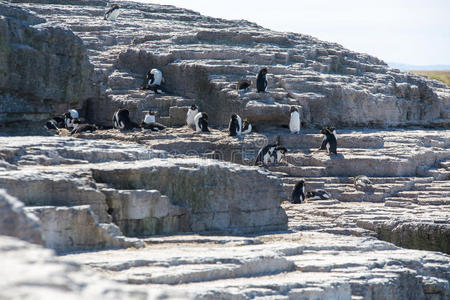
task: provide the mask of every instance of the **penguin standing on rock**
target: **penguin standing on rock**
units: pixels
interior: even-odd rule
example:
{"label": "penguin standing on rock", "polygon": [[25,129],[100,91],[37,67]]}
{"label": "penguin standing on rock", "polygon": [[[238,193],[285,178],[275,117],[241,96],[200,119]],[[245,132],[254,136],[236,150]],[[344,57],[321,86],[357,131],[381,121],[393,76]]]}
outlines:
{"label": "penguin standing on rock", "polygon": [[195,117],[198,113],[198,108],[194,103],[188,110],[187,114],[186,115],[186,124],[194,130],[196,129],[195,121],[194,119]]}
{"label": "penguin standing on rock", "polygon": [[232,136],[240,136],[241,134],[241,128],[239,122],[238,117],[236,114],[232,114],[231,119],[229,125],[229,135]]}
{"label": "penguin standing on rock", "polygon": [[113,119],[113,126],[115,129],[126,130],[131,130],[135,127],[138,127],[132,122],[131,121],[129,115],[129,111],[126,109],[121,108],[114,114]]}
{"label": "penguin standing on rock", "polygon": [[268,84],[267,77],[266,77],[268,72],[267,68],[262,68],[258,73],[256,80],[257,86],[257,91],[258,93],[262,92],[266,92],[266,89]]}
{"label": "penguin standing on rock", "polygon": [[196,128],[196,132],[210,132],[208,128],[208,115],[204,112],[199,112],[194,118],[194,120]]}
{"label": "penguin standing on rock", "polygon": [[337,140],[336,129],[333,127],[326,127],[321,130],[320,133],[324,135],[324,138],[321,146],[318,150],[328,150],[328,153],[331,153],[337,155]]}
{"label": "penguin standing on rock", "polygon": [[300,132],[301,123],[300,122],[300,115],[298,110],[297,107],[293,106],[292,106],[290,110],[290,121],[289,125],[290,131],[292,134],[299,134]]}
{"label": "penguin standing on rock", "polygon": [[301,180],[297,182],[292,192],[291,197],[291,202],[294,204],[300,204],[304,202],[305,200],[305,185],[304,180]]}
{"label": "penguin standing on rock", "polygon": [[104,20],[106,20],[115,21],[115,20],[118,16],[120,13],[120,9],[119,5],[115,4],[113,4],[104,15]]}

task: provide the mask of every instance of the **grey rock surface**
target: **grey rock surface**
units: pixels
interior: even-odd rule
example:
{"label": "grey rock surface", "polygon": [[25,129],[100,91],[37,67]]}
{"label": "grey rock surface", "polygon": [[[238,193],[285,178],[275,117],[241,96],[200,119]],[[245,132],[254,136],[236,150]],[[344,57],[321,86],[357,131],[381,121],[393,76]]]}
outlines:
{"label": "grey rock surface", "polygon": [[0,294],[1,299],[81,299],[144,299],[153,300],[165,298],[174,299],[194,299],[186,292],[175,292],[163,287],[155,289],[128,285],[109,280],[104,275],[91,271],[79,264],[72,261],[67,262],[54,255],[53,251],[8,236],[0,236],[0,252],[2,259],[2,268],[0,268],[1,287]]}
{"label": "grey rock surface", "polygon": [[117,248],[127,248],[131,247],[138,248],[145,246],[143,242],[139,240],[125,237],[116,224],[106,223],[99,223],[98,217],[90,208],[87,204],[86,206],[58,207],[47,206],[27,207],[26,210],[36,216],[40,220],[42,236],[46,247],[54,250],[58,253],[62,253],[76,251]]}
{"label": "grey rock surface", "polygon": [[22,7],[14,6],[7,2],[1,1],[0,7],[0,134],[6,132],[18,134],[25,134],[36,133],[42,130],[43,121],[56,114],[61,113],[72,106],[80,106],[86,99],[95,97],[97,93],[92,78],[94,69],[87,56],[86,49],[81,39],[74,34],[71,30],[46,23],[44,18],[35,15]]}
{"label": "grey rock surface", "polygon": [[3,235],[15,237],[31,243],[39,244],[43,244],[43,240],[41,234],[39,220],[31,214],[27,213],[22,202],[7,194],[5,190],[1,189],[0,192],[0,235]]}
{"label": "grey rock surface", "polygon": [[[110,126],[112,112],[119,107],[128,107],[134,121],[142,121],[142,110],[154,109],[159,111],[161,118],[170,124],[170,107],[190,105],[194,102],[210,115],[212,125],[226,126],[232,113],[237,113],[259,126],[270,124],[283,125],[280,107],[294,105],[302,105],[302,121],[309,126],[315,126],[332,124],[336,126],[393,126],[414,125],[449,126],[450,88],[445,84],[391,68],[375,57],[351,51],[335,43],[322,41],[307,35],[272,31],[244,20],[232,21],[203,16],[193,11],[167,6],[145,3],[121,2],[122,12],[115,22],[103,20],[102,16],[105,10],[97,1],[92,3],[76,1],[59,2],[43,1],[38,7],[27,0],[14,0],[45,19],[48,24],[57,24],[73,31],[85,44],[89,58],[95,69],[95,83],[100,89],[100,95],[86,102],[86,117],[96,123]],[[235,87],[239,79],[246,78],[254,82],[256,74],[261,67],[269,67],[269,93],[256,93],[253,88],[246,92],[238,93]],[[165,78],[164,95],[156,95],[151,92],[138,90],[147,71],[155,67],[161,69]],[[274,117],[260,118],[265,111]],[[76,8],[83,3],[83,9]]]}

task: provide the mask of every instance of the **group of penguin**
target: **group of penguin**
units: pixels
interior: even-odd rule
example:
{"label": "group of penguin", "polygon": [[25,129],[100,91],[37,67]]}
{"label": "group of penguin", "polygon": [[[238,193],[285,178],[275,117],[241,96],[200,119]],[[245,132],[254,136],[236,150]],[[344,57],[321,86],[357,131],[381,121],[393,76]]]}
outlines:
{"label": "group of penguin", "polygon": [[[137,124],[131,121],[128,109],[121,108],[113,114],[113,128],[121,130],[131,130],[135,128],[149,129],[153,131],[165,130],[165,126],[156,122],[155,113],[151,111],[146,111],[145,117],[141,124]],[[82,124],[80,120],[78,111],[71,109],[61,116],[55,117],[47,122],[45,127],[50,130],[56,130],[59,134],[59,129],[64,128],[68,129],[71,135],[83,132],[92,132],[98,129],[96,126],[91,124]],[[268,145],[260,149],[255,160],[254,165],[280,163],[283,156],[288,150],[277,143]],[[210,132],[208,125],[208,116],[206,112],[199,112],[198,107],[194,104],[188,110],[186,116],[186,124],[197,133],[205,133]],[[310,191],[305,193],[305,184],[304,180],[300,180],[295,186],[291,195],[291,202],[295,204],[302,203],[307,199],[315,200],[322,199],[330,199],[330,195],[325,190],[318,190]],[[150,90],[157,94],[161,94],[161,84],[165,82],[161,71],[157,69],[151,69],[146,75],[144,82],[141,88],[143,90]],[[230,136],[238,136],[252,132],[252,126],[246,119],[242,120],[240,116],[232,113],[228,128]],[[337,154],[337,136],[335,127],[325,127],[320,131],[324,136],[322,143],[319,150],[326,150],[331,154]],[[301,125],[299,112],[296,106],[292,106],[290,110],[290,116],[289,129],[292,134],[300,134]],[[258,93],[266,92],[268,84],[267,76],[268,72],[268,68],[261,68],[256,77],[256,89]],[[113,4],[104,15],[105,20],[115,21],[120,13],[120,8],[117,4]],[[253,83],[247,79],[240,79],[236,87],[238,91],[247,90]],[[367,185],[367,178],[359,178],[358,183]]]}

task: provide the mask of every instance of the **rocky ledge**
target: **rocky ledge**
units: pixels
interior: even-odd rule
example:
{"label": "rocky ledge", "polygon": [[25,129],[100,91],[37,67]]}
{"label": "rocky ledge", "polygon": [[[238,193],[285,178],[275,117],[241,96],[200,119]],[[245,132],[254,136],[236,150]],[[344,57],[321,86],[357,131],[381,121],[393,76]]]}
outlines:
{"label": "rocky ledge", "polygon": [[[16,0],[0,3],[0,106],[0,189],[0,227],[0,249],[6,265],[0,271],[2,282],[0,298],[13,299],[84,298],[203,299],[449,299],[450,176],[449,87],[438,82],[389,68],[382,60],[300,34],[274,32],[248,22],[217,19],[175,7],[121,1],[122,13],[115,22],[102,20],[107,1],[64,0]],[[70,107],[79,109],[82,118],[105,127],[95,132],[71,136],[64,129],[59,136],[12,137],[8,134],[29,134],[42,128],[40,121]],[[157,121],[171,126],[162,132],[110,130],[112,113],[119,107],[129,108],[133,121],[141,122],[144,110],[158,111]],[[183,126],[187,107],[194,102],[210,115],[211,134],[196,134]],[[260,168],[251,166],[259,148],[274,141],[289,149],[281,163]],[[306,181],[306,190],[325,189],[332,197],[296,205],[287,202],[295,182]],[[316,127],[331,123],[338,127],[338,156],[316,151],[322,140]],[[238,138],[230,137],[224,128],[232,112],[250,119],[256,132]],[[145,73],[155,66],[163,71],[166,81],[163,95],[139,90]],[[289,106],[299,104],[304,128],[299,136],[287,132]],[[269,92],[254,93],[254,75],[261,67],[269,67]],[[365,174],[371,180],[370,189],[362,191],[354,185],[354,177]],[[253,87],[238,94],[234,84],[243,77],[253,81]]]}

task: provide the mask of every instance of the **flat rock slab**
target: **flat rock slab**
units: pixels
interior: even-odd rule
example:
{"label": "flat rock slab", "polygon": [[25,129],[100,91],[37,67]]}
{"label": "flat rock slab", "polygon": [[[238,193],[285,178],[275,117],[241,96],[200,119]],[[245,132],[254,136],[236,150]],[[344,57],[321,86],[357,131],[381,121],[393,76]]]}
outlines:
{"label": "flat rock slab", "polygon": [[[450,258],[446,255],[438,253],[402,249],[373,238],[363,238],[307,231],[294,233],[274,233],[246,239],[255,241],[246,245],[229,243],[235,238],[224,236],[185,236],[166,238],[150,245],[144,249],[123,251],[117,250],[65,255],[63,259],[69,261],[77,261],[105,274],[113,280],[126,283],[158,287],[171,283],[173,291],[187,291],[195,293],[201,300],[210,297],[221,297],[227,299],[238,296],[243,299],[250,299],[256,297],[294,298],[309,297],[323,299],[348,299],[352,298],[393,299],[419,299],[432,296],[444,300],[449,294],[448,275]],[[177,247],[172,242],[173,238],[177,241]]]}

